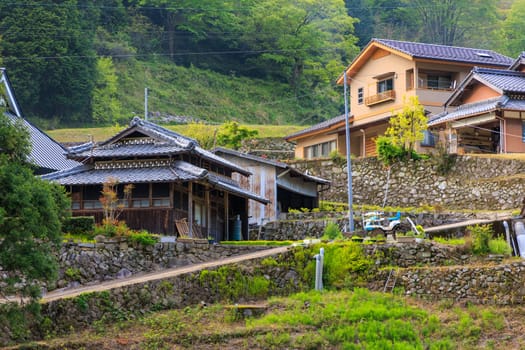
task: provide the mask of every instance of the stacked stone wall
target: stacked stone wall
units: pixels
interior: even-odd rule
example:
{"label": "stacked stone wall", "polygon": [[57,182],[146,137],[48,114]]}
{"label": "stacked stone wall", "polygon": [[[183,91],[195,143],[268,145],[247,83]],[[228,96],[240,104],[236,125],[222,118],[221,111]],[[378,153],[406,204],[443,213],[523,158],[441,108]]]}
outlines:
{"label": "stacked stone wall", "polygon": [[72,287],[82,284],[87,284],[96,281],[104,281],[128,277],[134,274],[154,271],[174,267],[222,259],[228,257],[247,253],[268,248],[263,246],[239,246],[201,243],[196,241],[192,242],[160,243],[150,246],[145,246],[138,244],[130,244],[126,240],[121,241],[109,241],[101,243],[64,243],[58,258],[60,269],[56,288]]}
{"label": "stacked stone wall", "polygon": [[[458,156],[455,163],[445,176],[438,173],[438,163],[435,159],[412,161],[397,163],[388,168],[375,158],[356,159],[352,161],[352,179],[354,204],[360,204],[415,207],[425,204],[447,209],[502,210],[521,208],[525,193],[525,161],[497,158],[486,158],[474,156]],[[329,160],[317,160],[315,161],[295,161],[290,164],[304,171],[308,170],[310,174],[331,180],[332,184],[330,190],[319,193],[322,200],[347,202],[347,175],[346,164]]]}

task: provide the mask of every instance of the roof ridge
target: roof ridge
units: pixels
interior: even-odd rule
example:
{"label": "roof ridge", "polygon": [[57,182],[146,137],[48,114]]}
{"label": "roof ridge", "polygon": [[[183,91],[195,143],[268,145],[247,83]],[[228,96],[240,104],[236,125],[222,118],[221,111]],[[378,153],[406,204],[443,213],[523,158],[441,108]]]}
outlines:
{"label": "roof ridge", "polygon": [[513,76],[521,76],[525,77],[525,72],[511,70],[505,69],[490,68],[480,67],[475,67],[474,66],[473,71],[477,73],[494,73],[502,75]]}
{"label": "roof ridge", "polygon": [[474,50],[491,52],[496,53],[503,56],[505,56],[496,51],[491,49],[487,49],[471,47],[463,46],[458,46],[441,44],[429,43],[410,41],[402,40],[388,39],[378,38],[374,38],[371,40],[382,41],[390,41],[394,42],[411,44],[422,45],[440,47],[444,47],[458,49],[463,49]]}

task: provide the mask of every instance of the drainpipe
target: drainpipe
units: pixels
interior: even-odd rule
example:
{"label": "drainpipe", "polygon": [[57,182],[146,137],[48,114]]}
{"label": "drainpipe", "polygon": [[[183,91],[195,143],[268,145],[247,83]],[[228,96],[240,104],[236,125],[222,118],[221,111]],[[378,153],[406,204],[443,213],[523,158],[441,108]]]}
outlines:
{"label": "drainpipe", "polygon": [[362,148],[362,157],[365,158],[366,156],[366,142],[365,138],[366,134],[365,135],[365,130],[361,129],[359,131],[363,134],[362,137],[363,137]]}
{"label": "drainpipe", "polygon": [[495,117],[498,121],[499,119],[500,129],[500,137],[499,141],[500,151],[499,153],[506,153],[506,129],[505,131],[506,124],[504,119],[496,115]]}

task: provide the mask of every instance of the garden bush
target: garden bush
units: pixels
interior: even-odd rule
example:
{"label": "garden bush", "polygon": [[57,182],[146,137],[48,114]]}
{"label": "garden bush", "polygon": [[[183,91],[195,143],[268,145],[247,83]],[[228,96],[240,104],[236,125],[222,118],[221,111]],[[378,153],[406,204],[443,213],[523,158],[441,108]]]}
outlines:
{"label": "garden bush", "polygon": [[92,234],[94,230],[95,224],[95,220],[93,216],[79,216],[75,217],[71,217],[65,220],[62,227],[62,233],[69,233],[75,235],[81,235]]}

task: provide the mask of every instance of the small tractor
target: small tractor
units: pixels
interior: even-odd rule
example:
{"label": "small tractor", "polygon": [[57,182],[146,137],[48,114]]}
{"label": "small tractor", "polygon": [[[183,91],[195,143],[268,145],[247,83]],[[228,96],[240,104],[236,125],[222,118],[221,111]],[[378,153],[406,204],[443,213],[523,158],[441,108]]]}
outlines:
{"label": "small tractor", "polygon": [[363,228],[365,233],[373,237],[383,233],[385,237],[389,234],[392,234],[393,238],[396,239],[396,233],[401,232],[405,232],[410,229],[406,224],[401,223],[401,214],[399,211],[394,217],[385,217],[384,212],[373,211],[375,212],[370,212],[364,213],[362,218],[363,222]]}

